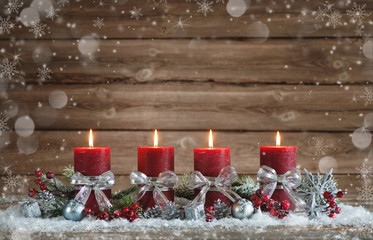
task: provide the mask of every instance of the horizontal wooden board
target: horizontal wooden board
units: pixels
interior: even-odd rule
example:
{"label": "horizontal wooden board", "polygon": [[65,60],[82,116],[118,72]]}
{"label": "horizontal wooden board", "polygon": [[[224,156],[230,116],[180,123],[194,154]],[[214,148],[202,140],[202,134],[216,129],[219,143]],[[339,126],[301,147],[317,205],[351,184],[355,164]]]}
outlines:
{"label": "horizontal wooden board", "polygon": [[[71,1],[70,5],[60,8],[59,17],[53,20],[41,18],[47,26],[46,33],[42,38],[79,38],[87,34],[96,33],[102,37],[115,38],[193,38],[197,37],[208,38],[231,37],[267,37],[269,31],[269,37],[332,37],[349,36],[356,37],[357,23],[351,23],[346,11],[353,8],[352,2],[340,1],[333,3],[330,13],[334,11],[338,12],[341,16],[340,24],[335,27],[326,25],[327,17],[322,20],[316,18],[315,12],[319,7],[324,8],[322,1],[255,1],[247,1],[250,5],[243,16],[236,18],[228,14],[226,4],[217,3],[213,1],[206,1],[212,3],[212,11],[205,15],[198,11],[198,4],[194,1],[189,2],[177,0],[168,0],[166,4],[153,1],[143,0],[139,1],[129,1],[105,2],[101,1],[104,5],[97,1],[79,2]],[[33,38],[34,34],[30,32],[28,28],[17,22],[15,29],[9,34],[1,34],[0,38],[8,38],[13,35],[19,38]],[[358,5],[367,4],[366,9],[368,13],[372,13],[373,5],[371,1],[357,0]],[[363,21],[365,34],[371,32],[373,27],[369,22],[369,15]],[[104,27],[98,28],[93,26],[96,17],[104,18]],[[142,15],[138,19],[132,18],[130,12],[135,7],[140,10]],[[259,30],[252,24],[258,22],[263,22],[267,26]],[[179,16],[186,25],[182,28],[176,27]],[[30,6],[30,1],[25,1],[24,7]],[[41,14],[45,16],[45,12],[41,10]]]}
{"label": "horizontal wooden board", "polygon": [[[30,115],[38,129],[47,129],[80,130],[89,128],[98,129],[152,130],[156,128],[166,130],[206,130],[211,129],[226,130],[272,131],[279,130],[302,131],[352,131],[363,125],[365,116],[372,111],[372,104],[361,98],[366,91],[372,91],[370,86],[320,86],[298,85],[226,85],[210,83],[171,83],[167,84],[145,84],[69,85],[36,85],[25,87],[10,87],[6,93],[7,99],[12,100],[18,104],[18,115],[7,122],[12,129],[17,118],[24,115]],[[65,92],[68,98],[66,106],[61,109],[55,109],[49,106],[49,97],[52,92],[57,90]],[[58,107],[61,102],[64,106],[63,96],[61,101],[52,97],[52,104]],[[2,111],[8,111],[4,103]]]}
{"label": "horizontal wooden board", "polygon": [[[32,174],[35,168],[40,168],[44,171],[52,170],[57,173],[61,173],[65,166],[73,163],[73,147],[88,146],[88,131],[36,131],[29,139],[17,139],[17,133],[2,134],[1,139],[2,146],[0,163],[4,162],[9,165],[15,172],[23,174]],[[352,145],[349,133],[291,132],[282,132],[282,144],[297,146],[298,157],[297,164],[301,169],[305,168],[313,172],[321,170],[325,171],[332,167],[336,173],[357,173],[356,168],[362,165],[363,160],[368,157],[369,148],[365,150],[359,150]],[[248,173],[255,174],[259,167],[259,146],[266,145],[275,145],[275,132],[231,132],[215,131],[214,136],[214,147],[231,147],[231,163],[239,173]],[[153,131],[96,131],[94,134],[95,146],[104,146],[111,147],[112,168],[115,174],[128,174],[137,168],[137,146],[152,146]],[[159,131],[160,146],[171,146],[175,148],[175,172],[179,174],[193,170],[193,148],[206,147],[208,143],[208,131]],[[21,154],[20,150],[29,154],[34,150],[38,151],[28,155]],[[327,156],[332,158],[323,158]]]}
{"label": "horizontal wooden board", "polygon": [[[214,82],[228,84],[266,83],[319,84],[348,84],[373,82],[373,67],[372,62],[362,54],[361,49],[363,45],[363,40],[339,39],[271,39],[261,44],[257,44],[250,40],[204,40],[198,39],[166,40],[85,40],[79,41],[69,40],[19,41],[15,44],[4,40],[0,42],[6,50],[2,57],[11,59],[15,52],[15,48],[21,49],[20,66],[16,67],[22,76],[16,76],[9,82],[44,83],[105,83],[114,82],[137,83],[181,81]],[[53,72],[49,77],[42,79],[38,76],[38,69],[42,68],[43,64]]]}

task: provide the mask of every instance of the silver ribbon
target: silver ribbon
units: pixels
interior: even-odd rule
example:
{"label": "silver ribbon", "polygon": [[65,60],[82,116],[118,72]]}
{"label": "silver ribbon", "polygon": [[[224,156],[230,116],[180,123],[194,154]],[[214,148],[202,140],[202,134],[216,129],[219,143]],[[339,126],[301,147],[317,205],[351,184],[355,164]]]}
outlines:
{"label": "silver ribbon", "polygon": [[282,187],[295,205],[303,204],[303,200],[300,199],[293,190],[297,188],[301,183],[302,178],[300,170],[298,168],[294,168],[288,171],[282,175],[278,175],[274,169],[269,167],[263,164],[258,171],[257,176],[257,180],[263,188],[264,194],[268,195],[271,197],[274,191],[277,187],[278,183],[280,183]]}
{"label": "silver ribbon", "polygon": [[103,211],[107,208],[112,207],[110,201],[102,191],[102,190],[106,189],[110,189],[115,183],[115,179],[114,175],[111,171],[107,171],[99,176],[85,176],[79,172],[75,172],[71,178],[71,184],[75,185],[79,185],[83,186],[77,194],[74,199],[81,202],[85,205],[89,197],[92,190],[93,190],[98,205],[101,211]]}
{"label": "silver ribbon", "polygon": [[211,178],[212,182],[199,171],[195,171],[190,174],[188,186],[191,189],[197,188],[201,188],[199,193],[191,203],[192,204],[201,203],[205,204],[206,193],[209,191],[210,187],[216,187],[216,189],[227,197],[233,202],[237,199],[240,199],[240,196],[231,190],[229,189],[233,182],[237,181],[238,175],[235,169],[231,166],[227,166],[222,169],[217,178]]}
{"label": "silver ribbon", "polygon": [[131,184],[134,184],[140,186],[139,190],[132,194],[133,201],[138,201],[144,196],[147,191],[153,191],[153,198],[156,204],[163,209],[167,205],[168,201],[167,197],[161,191],[166,191],[172,189],[177,186],[179,180],[177,176],[174,172],[170,171],[166,171],[159,174],[158,178],[149,177],[143,173],[136,170],[134,170],[130,175]]}

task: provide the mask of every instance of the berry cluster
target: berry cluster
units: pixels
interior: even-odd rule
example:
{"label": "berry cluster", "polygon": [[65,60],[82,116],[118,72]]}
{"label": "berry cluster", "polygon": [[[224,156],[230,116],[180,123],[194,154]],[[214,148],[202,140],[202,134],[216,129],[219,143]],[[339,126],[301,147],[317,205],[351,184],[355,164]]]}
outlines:
{"label": "berry cluster", "polygon": [[206,212],[205,210],[207,216],[206,217],[206,222],[212,222],[214,218],[213,217],[213,216],[216,212],[216,210],[214,206],[209,206],[206,210]]}
{"label": "berry cluster", "polygon": [[325,199],[328,204],[324,212],[327,213],[330,218],[336,218],[335,214],[340,214],[341,212],[341,208],[339,207],[338,206],[336,202],[336,198],[342,198],[346,193],[342,191],[338,191],[335,197],[330,191],[325,191],[323,194],[324,199]]}
{"label": "berry cluster", "polygon": [[269,212],[271,215],[280,219],[286,218],[286,217],[289,213],[290,205],[289,201],[285,200],[281,202],[281,203],[272,199],[267,195],[265,195],[263,189],[259,189],[251,196],[251,200],[257,209],[259,208],[264,212]]}
{"label": "berry cluster", "polygon": [[[47,184],[43,183],[44,182],[40,179],[42,175],[42,172],[38,170],[39,171],[35,171],[35,177],[37,177],[34,181],[36,185],[38,185],[41,191],[47,190]],[[30,197],[34,197],[36,193],[41,193],[34,188],[29,188],[28,192],[28,196]],[[51,179],[55,178],[54,177],[54,173],[50,171],[46,173],[46,178]]]}
{"label": "berry cluster", "polygon": [[[104,220],[108,221],[110,220],[122,218],[123,219],[127,219],[130,223],[139,218],[138,217],[139,208],[138,204],[134,203],[129,207],[124,207],[121,211],[115,210],[110,216],[108,212],[103,212],[100,214],[95,217],[100,220]],[[91,209],[87,208],[85,210],[87,215],[91,215],[92,213]]]}

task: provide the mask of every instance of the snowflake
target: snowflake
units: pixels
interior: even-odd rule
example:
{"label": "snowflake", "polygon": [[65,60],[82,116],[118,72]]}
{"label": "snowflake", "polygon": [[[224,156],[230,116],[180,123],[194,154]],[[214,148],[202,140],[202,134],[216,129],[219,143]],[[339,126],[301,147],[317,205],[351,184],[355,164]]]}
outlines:
{"label": "snowflake", "polygon": [[5,18],[0,17],[0,34],[6,33],[5,32],[9,34],[11,29],[13,29],[15,25],[10,21],[10,17],[8,16],[9,17]]}
{"label": "snowflake", "polygon": [[33,33],[35,34],[35,38],[40,37],[41,37],[45,34],[44,29],[47,25],[40,22],[41,21],[37,21],[35,22],[31,25],[31,29],[28,31]]}
{"label": "snowflake", "polygon": [[205,0],[203,0],[196,3],[199,5],[199,9],[196,11],[199,13],[203,13],[205,17],[206,17],[209,12],[214,12],[214,9],[213,11],[212,6],[213,2],[211,1]]}
{"label": "snowflake", "polygon": [[347,10],[347,15],[350,16],[350,22],[355,23],[359,24],[357,25],[362,25],[363,22],[362,21],[364,18],[370,16],[370,13],[367,13],[365,9],[364,9],[366,6],[366,4],[361,5],[361,6],[356,4],[356,2],[353,2],[353,6],[352,9]]}
{"label": "snowflake", "polygon": [[333,12],[329,15],[327,15],[328,19],[326,25],[329,26],[331,25],[335,29],[338,25],[342,25],[341,20],[342,17],[340,13],[336,11]]}
{"label": "snowflake", "polygon": [[372,90],[367,88],[368,87],[365,87],[365,91],[364,92],[360,97],[360,99],[364,100],[365,102],[365,106],[369,105],[367,104],[372,104],[373,102],[373,92]]}
{"label": "snowflake", "polygon": [[9,129],[8,125],[7,124],[8,118],[4,118],[1,114],[0,117],[0,136],[3,134],[1,133]]}
{"label": "snowflake", "polygon": [[356,170],[358,171],[359,175],[358,174],[357,178],[362,178],[364,181],[371,175],[372,171],[372,166],[368,166],[368,163],[367,158],[363,163],[361,167],[357,167]]}
{"label": "snowflake", "polygon": [[44,64],[42,68],[38,68],[37,70],[38,70],[37,78],[38,76],[43,82],[46,79],[51,79],[50,73],[51,74],[53,73],[51,69],[50,69]]}
{"label": "snowflake", "polygon": [[6,58],[2,60],[2,63],[0,63],[0,77],[4,77],[3,76],[10,78],[9,79],[16,74],[20,73],[18,72],[16,68],[17,62],[15,61],[10,61],[8,60],[10,59]]}
{"label": "snowflake", "polygon": [[69,0],[58,0],[57,3],[58,6],[60,7],[64,7],[64,6],[69,4]]}
{"label": "snowflake", "polygon": [[363,28],[364,30],[364,25],[362,25],[358,26],[360,25],[356,26],[355,30],[354,31],[356,36],[362,36],[364,32]]}
{"label": "snowflake", "polygon": [[330,147],[328,146],[327,146],[324,140],[325,139],[320,138],[316,138],[312,140],[314,140],[313,147],[314,145],[314,154],[315,156],[320,155],[324,155],[326,154],[326,150]]}
{"label": "snowflake", "polygon": [[4,174],[10,175],[12,174],[12,170],[10,168],[11,166],[6,164],[4,161],[0,166],[0,170],[1,168],[3,172],[2,171],[2,175],[6,175]]}
{"label": "snowflake", "polygon": [[18,14],[19,10],[19,8],[23,6],[23,2],[20,2],[19,4],[18,0],[9,0],[7,4],[6,6],[5,4],[5,8],[7,8],[10,13],[14,12]]}
{"label": "snowflake", "polygon": [[363,182],[363,183],[362,187],[356,187],[359,193],[359,196],[357,198],[358,200],[369,201],[373,201],[373,186],[370,186],[367,182]]}
{"label": "snowflake", "polygon": [[58,12],[61,10],[57,8],[57,9],[52,6],[50,6],[50,8],[46,10],[45,10],[47,14],[46,17],[51,19],[54,20],[54,18],[58,17]]}
{"label": "snowflake", "polygon": [[131,18],[136,18],[137,21],[141,16],[143,16],[141,12],[142,9],[140,8],[133,7],[133,9],[129,11],[131,15]]}
{"label": "snowflake", "polygon": [[20,175],[10,174],[6,175],[8,176],[2,178],[4,182],[4,188],[9,189],[13,192],[18,188],[16,187],[23,187],[25,184],[25,182]]}
{"label": "snowflake", "polygon": [[94,20],[93,26],[98,28],[101,29],[101,27],[105,26],[104,25],[103,21],[105,20],[102,18],[96,17],[98,18]]}
{"label": "snowflake", "polygon": [[189,18],[183,20],[182,17],[179,16],[179,21],[178,19],[177,23],[172,27],[177,30],[180,29],[182,29],[184,32],[184,27],[189,26],[191,25],[189,24],[185,23],[191,19]]}

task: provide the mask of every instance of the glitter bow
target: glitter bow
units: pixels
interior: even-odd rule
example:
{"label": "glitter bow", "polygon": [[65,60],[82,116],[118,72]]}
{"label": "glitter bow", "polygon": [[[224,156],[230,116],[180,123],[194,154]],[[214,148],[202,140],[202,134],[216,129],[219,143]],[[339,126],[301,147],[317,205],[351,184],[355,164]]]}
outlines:
{"label": "glitter bow", "polygon": [[200,172],[199,171],[195,171],[190,174],[188,187],[191,189],[197,188],[201,188],[199,193],[191,203],[192,204],[204,204],[205,202],[206,193],[208,192],[211,186],[215,187],[217,191],[221,192],[223,194],[227,197],[233,202],[237,199],[241,198],[234,192],[229,189],[233,182],[237,181],[238,175],[235,169],[231,166],[225,166],[221,171],[217,178],[210,178],[214,181],[211,181]]}
{"label": "glitter bow", "polygon": [[167,197],[161,191],[166,191],[172,189],[177,185],[179,180],[177,176],[174,172],[170,171],[165,171],[159,174],[158,178],[148,177],[144,173],[134,170],[130,175],[131,184],[135,184],[140,186],[140,189],[133,194],[131,198],[135,201],[140,200],[144,196],[147,191],[153,191],[153,198],[156,204],[163,209],[167,205],[168,201]]}
{"label": "glitter bow", "polygon": [[95,197],[98,205],[101,211],[107,208],[112,206],[110,201],[102,191],[103,190],[109,189],[115,184],[114,175],[111,171],[107,171],[99,176],[85,176],[79,172],[75,172],[71,178],[71,184],[76,185],[81,185],[83,186],[77,194],[74,199],[81,202],[85,205],[89,197],[92,190],[94,191]]}
{"label": "glitter bow", "polygon": [[[297,188],[300,184],[302,178],[300,170],[298,168],[294,168],[288,171],[282,175],[278,175],[274,169],[264,165],[258,170],[257,176],[257,180],[263,188],[264,194],[271,196],[276,188],[284,189],[286,193],[290,198],[294,204],[298,205],[298,203],[302,204],[302,200],[298,197],[296,195],[293,189]],[[282,185],[278,185],[279,182]]]}

